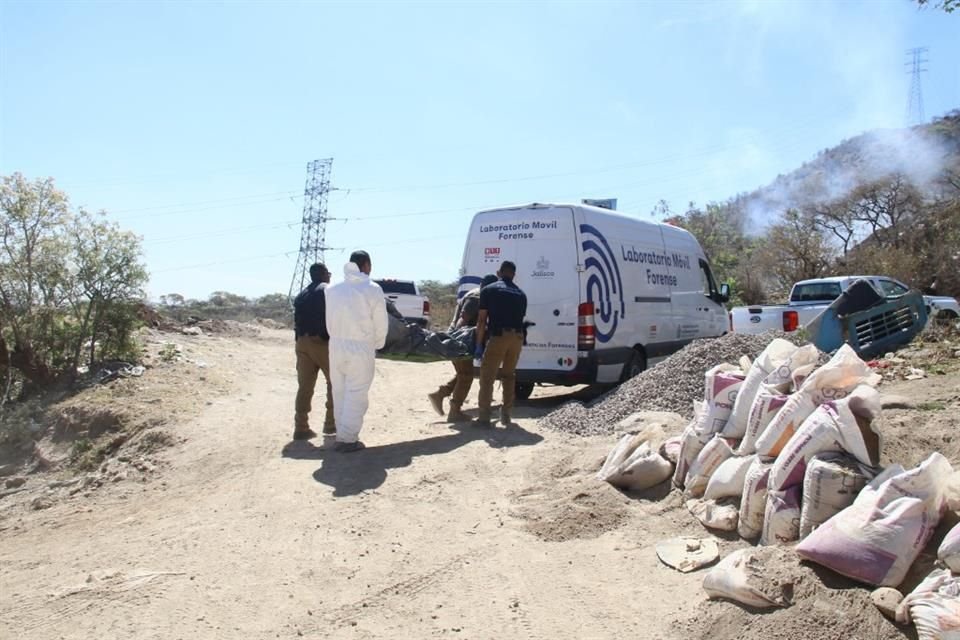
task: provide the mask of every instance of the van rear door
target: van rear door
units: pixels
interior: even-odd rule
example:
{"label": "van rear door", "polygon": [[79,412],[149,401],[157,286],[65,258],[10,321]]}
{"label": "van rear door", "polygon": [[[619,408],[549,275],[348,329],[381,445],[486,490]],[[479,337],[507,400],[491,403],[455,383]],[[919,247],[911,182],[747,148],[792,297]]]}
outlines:
{"label": "van rear door", "polygon": [[517,264],[516,284],[526,293],[528,303],[526,320],[535,324],[528,329],[527,342],[521,354],[517,370],[569,371],[577,365],[577,316],[579,300],[578,248],[576,242],[573,210],[569,207],[541,205],[481,212],[474,217],[465,249],[460,289],[460,295],[477,286],[484,275],[496,271],[505,259]]}

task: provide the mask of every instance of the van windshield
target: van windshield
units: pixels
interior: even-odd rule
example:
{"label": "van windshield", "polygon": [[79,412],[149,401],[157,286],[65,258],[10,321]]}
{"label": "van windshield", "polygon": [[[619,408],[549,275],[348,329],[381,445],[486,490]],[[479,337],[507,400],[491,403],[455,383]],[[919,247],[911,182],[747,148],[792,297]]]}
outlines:
{"label": "van windshield", "polygon": [[389,294],[406,294],[415,295],[417,294],[414,282],[410,281],[382,280],[374,280],[380,286],[384,293]]}
{"label": "van windshield", "polygon": [[793,302],[831,302],[840,296],[841,292],[841,287],[839,283],[835,282],[823,282],[819,283],[801,284],[795,286],[792,291],[790,301]]}

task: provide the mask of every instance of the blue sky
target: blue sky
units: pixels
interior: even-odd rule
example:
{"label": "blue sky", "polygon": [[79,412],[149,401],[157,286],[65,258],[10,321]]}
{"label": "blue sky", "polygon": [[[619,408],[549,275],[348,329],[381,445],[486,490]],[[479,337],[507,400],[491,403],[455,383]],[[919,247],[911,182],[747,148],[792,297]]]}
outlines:
{"label": "blue sky", "polygon": [[219,289],[251,296],[287,291],[296,259],[306,162],[316,158],[334,157],[329,214],[328,245],[347,250],[326,255],[336,275],[351,249],[367,248],[373,256],[375,277],[456,280],[469,219],[481,207],[529,201],[577,201],[583,197],[617,197],[622,210],[645,218],[661,197],[679,211],[690,201],[720,200],[767,183],[841,140],[873,128],[903,126],[909,82],[904,65],[908,47],[930,47],[922,93],[928,118],[960,106],[960,15],[919,9],[909,0],[869,2],[445,3],[69,3],[0,1],[0,173],[55,178],[77,207],[100,210],[143,237],[152,297],[171,292],[202,298]]}

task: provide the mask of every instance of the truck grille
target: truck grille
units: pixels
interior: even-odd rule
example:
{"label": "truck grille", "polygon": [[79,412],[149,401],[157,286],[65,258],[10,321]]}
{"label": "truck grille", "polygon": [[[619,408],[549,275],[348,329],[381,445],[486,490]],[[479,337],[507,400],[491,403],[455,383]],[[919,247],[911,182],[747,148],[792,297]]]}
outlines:
{"label": "truck grille", "polygon": [[901,307],[869,317],[854,324],[854,330],[856,338],[858,351],[868,348],[875,343],[882,342],[898,334],[910,331],[914,326],[916,316],[912,307]]}

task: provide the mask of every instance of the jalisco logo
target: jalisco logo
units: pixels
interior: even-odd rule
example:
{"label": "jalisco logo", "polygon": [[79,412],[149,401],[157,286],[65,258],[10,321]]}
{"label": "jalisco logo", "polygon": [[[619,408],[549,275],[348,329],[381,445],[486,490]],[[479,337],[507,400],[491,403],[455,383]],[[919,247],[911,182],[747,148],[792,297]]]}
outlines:
{"label": "jalisco logo", "polygon": [[596,308],[595,324],[596,339],[603,343],[608,342],[615,333],[619,320],[625,316],[625,304],[621,276],[615,255],[605,237],[593,226],[581,223],[580,230],[583,238],[582,243],[586,280],[587,300],[594,303]]}
{"label": "jalisco logo", "polygon": [[536,263],[536,269],[531,274],[532,277],[537,278],[551,278],[555,276],[555,271],[549,271],[550,263],[544,256],[540,256],[539,260]]}

